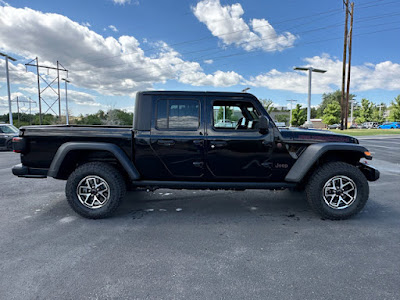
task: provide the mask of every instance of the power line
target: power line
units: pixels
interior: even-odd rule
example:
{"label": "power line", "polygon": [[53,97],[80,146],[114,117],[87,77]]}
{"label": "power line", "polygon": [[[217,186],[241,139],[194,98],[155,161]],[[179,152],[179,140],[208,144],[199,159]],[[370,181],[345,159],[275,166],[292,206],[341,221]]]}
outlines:
{"label": "power line", "polygon": [[[261,38],[256,38],[252,40],[248,41],[244,41],[239,43],[236,43],[235,46],[237,47],[250,44],[268,40],[275,37],[276,35],[274,32],[266,37],[259,39]],[[336,24],[332,24],[332,25],[325,26],[307,30],[295,33],[298,35],[301,34],[306,34],[311,32],[318,31],[330,28],[338,27],[340,25]],[[193,53],[204,52],[212,50],[215,50],[215,46],[211,48],[203,49],[180,53],[181,55],[184,54],[189,54]],[[92,67],[97,68],[101,68],[109,66],[115,66],[124,65],[128,62],[122,62],[122,63],[96,66],[92,66]],[[215,52],[220,53],[218,52],[223,52],[224,50],[219,49]],[[129,63],[133,63],[137,62],[139,63],[143,61],[132,61]],[[144,70],[147,67],[143,67]],[[200,56],[200,58],[202,57],[204,56]]]}
{"label": "power line", "polygon": [[[252,54],[248,52],[238,52],[240,53],[229,54],[220,56],[212,57],[206,56],[208,54],[193,58],[196,60],[201,59],[214,59],[212,60],[219,59],[234,56],[247,55]],[[161,68],[157,66],[151,67],[139,67],[131,69],[131,71],[135,71],[145,69],[147,70],[152,68],[156,68],[159,70],[170,68],[174,66],[184,64],[189,62],[187,61],[183,61],[175,64],[173,66],[169,66],[164,68]],[[294,47],[311,44],[328,41],[335,40],[338,38],[328,38],[330,39],[325,39],[314,41],[296,43],[292,46]],[[336,25],[330,25],[323,27],[312,29],[302,32],[302,34],[306,32],[311,32],[344,25],[343,23]],[[116,70],[114,71],[109,71],[108,74],[123,72],[127,72],[125,70],[121,71],[122,70]],[[370,25],[366,26],[362,26],[357,28],[367,28],[372,26]],[[219,50],[213,53],[216,54],[225,51],[223,50]],[[246,43],[258,42],[260,40],[253,40]],[[123,65],[127,63],[125,62],[121,64],[114,64],[113,66]],[[252,53],[260,51],[264,53],[264,50],[252,51]],[[387,23],[380,23],[379,25],[384,25]],[[263,40],[269,39],[269,37],[262,39]],[[387,24],[391,24],[394,22],[390,22]],[[136,63],[134,61],[129,63]],[[197,52],[196,50],[191,53]],[[388,29],[392,31],[392,28]],[[210,48],[204,50],[210,50]],[[359,36],[360,34],[354,35]],[[393,28],[394,30],[397,28]],[[244,44],[245,42],[241,43]],[[373,33],[376,31],[372,32]],[[201,51],[203,50],[198,50]],[[150,73],[145,73],[148,74]]]}
{"label": "power line", "polygon": [[[241,52],[227,55],[212,57],[208,57],[208,59],[218,60],[221,59],[225,59],[233,57],[252,55],[256,54],[260,55],[265,53],[263,51],[259,50],[260,51],[246,52]],[[336,40],[342,39],[344,37],[335,37],[333,38],[323,39],[319,40],[301,43],[295,44],[294,47],[307,45],[319,43]],[[139,76],[143,75],[146,77],[151,76],[152,73],[159,70],[163,70],[171,68],[172,67],[166,67],[162,68],[158,67],[156,71],[154,67],[148,67],[144,68],[140,68],[130,69],[133,71],[141,69],[147,69],[145,70],[154,69],[154,71],[151,71],[146,73],[142,73],[134,74]],[[374,31],[356,34],[353,35],[353,37],[368,35],[376,33],[391,31],[400,29],[400,27],[394,27],[396,28],[385,29]],[[173,66],[181,65],[187,63],[186,61],[182,61],[184,62],[177,63]],[[122,72],[117,70],[115,71],[111,71],[106,74],[111,74],[120,72]],[[145,77],[141,79],[135,81],[144,81]]]}
{"label": "power line", "polygon": [[[245,29],[228,32],[217,36],[209,36],[197,39],[184,41],[168,45],[169,47],[178,46],[186,44],[190,44],[200,42],[206,40],[214,39],[216,37],[218,38],[222,36],[233,34],[249,30],[249,28]],[[278,22],[273,22],[274,26],[292,21],[303,19],[309,19],[315,17],[322,16],[320,15],[330,14],[342,11],[342,9],[335,9],[329,10],[311,15],[293,18]],[[386,0],[381,0],[378,5],[375,1],[370,1],[365,3],[361,5],[358,9],[362,9],[385,5],[389,4],[398,3],[398,1],[393,1],[381,3]],[[100,58],[81,61],[84,63],[88,63],[96,61],[129,55],[138,53],[136,52],[130,52],[126,53],[122,53],[115,55],[109,56],[105,56]],[[161,50],[161,47],[157,46],[158,47],[153,47],[141,50],[144,51]],[[312,21],[308,22],[299,25],[295,25],[295,27],[301,26],[307,24],[314,22]],[[269,25],[265,25],[254,27],[254,29],[265,27]],[[372,5],[366,5],[372,3],[376,3]]]}
{"label": "power line", "polygon": [[[333,24],[321,27],[314,28],[293,33],[297,35],[302,35],[321,30],[343,26],[344,22],[339,24]],[[235,46],[237,47],[254,43],[267,40],[277,35],[274,33],[262,39],[256,38],[252,40],[236,43]],[[389,16],[393,16],[400,15],[400,13],[396,12],[379,16],[372,16],[361,18],[358,23],[366,22],[370,22],[371,18],[375,19],[386,18]],[[211,51],[215,49],[215,47],[180,53],[181,55],[188,54]],[[118,64],[110,64],[109,66],[125,65],[128,62],[123,62]],[[106,65],[101,65],[97,66],[93,65],[90,67],[99,68],[103,68],[108,66]],[[141,61],[131,61],[128,63],[141,63],[144,61],[140,60]],[[119,57],[132,54],[125,54],[113,56],[114,57]],[[224,49],[216,51],[217,53],[225,51]],[[376,25],[379,26],[387,23],[383,23]],[[83,61],[83,63],[87,63],[89,61]],[[359,28],[366,28],[364,27],[356,27]],[[290,28],[285,31],[293,29]],[[392,22],[386,24],[392,24]],[[205,56],[200,56],[201,58]]]}

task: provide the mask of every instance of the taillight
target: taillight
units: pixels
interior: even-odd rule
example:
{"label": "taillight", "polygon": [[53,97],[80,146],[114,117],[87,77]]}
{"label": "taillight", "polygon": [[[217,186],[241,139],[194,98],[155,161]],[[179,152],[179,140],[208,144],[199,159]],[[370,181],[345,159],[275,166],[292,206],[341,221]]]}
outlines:
{"label": "taillight", "polygon": [[17,153],[21,153],[25,150],[26,144],[24,138],[20,137],[14,137],[12,141],[13,141],[13,151]]}

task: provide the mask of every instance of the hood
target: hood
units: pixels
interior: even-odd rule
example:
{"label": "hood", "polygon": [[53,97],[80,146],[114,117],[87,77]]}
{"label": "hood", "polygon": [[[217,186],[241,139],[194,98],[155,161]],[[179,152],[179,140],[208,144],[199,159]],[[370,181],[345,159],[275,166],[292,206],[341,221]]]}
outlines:
{"label": "hood", "polygon": [[351,136],[332,132],[327,130],[303,129],[292,128],[294,129],[284,129],[280,130],[281,135],[284,140],[294,141],[315,143],[322,142],[333,142],[348,143],[352,143],[359,144],[359,141],[355,138]]}

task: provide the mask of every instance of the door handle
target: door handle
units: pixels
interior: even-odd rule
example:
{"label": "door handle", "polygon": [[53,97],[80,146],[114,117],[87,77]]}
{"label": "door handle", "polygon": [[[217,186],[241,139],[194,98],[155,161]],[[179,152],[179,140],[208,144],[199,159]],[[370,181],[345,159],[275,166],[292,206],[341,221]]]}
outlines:
{"label": "door handle", "polygon": [[172,146],[176,143],[175,142],[174,140],[166,139],[161,139],[156,142],[160,145],[167,146]]}
{"label": "door handle", "polygon": [[203,168],[204,164],[204,162],[193,162],[193,164],[194,166],[199,168]]}
{"label": "door handle", "polygon": [[266,146],[271,146],[272,144],[272,142],[268,140],[264,140],[263,139],[262,144]]}
{"label": "door handle", "polygon": [[211,141],[210,144],[211,144],[211,148],[220,148],[224,147],[228,145],[228,143],[224,141]]}

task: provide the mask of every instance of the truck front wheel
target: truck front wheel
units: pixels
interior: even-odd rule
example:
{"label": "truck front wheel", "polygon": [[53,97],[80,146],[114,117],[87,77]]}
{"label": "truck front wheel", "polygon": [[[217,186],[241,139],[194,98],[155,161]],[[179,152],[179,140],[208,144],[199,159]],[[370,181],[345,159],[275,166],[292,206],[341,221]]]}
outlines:
{"label": "truck front wheel", "polygon": [[95,162],[91,162],[79,166],[69,177],[66,186],[66,197],[72,209],[83,217],[94,219],[104,218],[109,216],[117,209],[121,202],[126,190],[125,182],[123,177],[117,169],[107,163]]}
{"label": "truck front wheel", "polygon": [[346,219],[358,213],[365,205],[369,196],[369,188],[367,179],[361,171],[353,165],[342,162],[331,162],[319,167],[311,176],[306,188],[307,198],[312,209],[324,218],[335,220]]}

